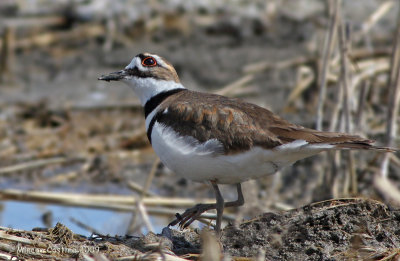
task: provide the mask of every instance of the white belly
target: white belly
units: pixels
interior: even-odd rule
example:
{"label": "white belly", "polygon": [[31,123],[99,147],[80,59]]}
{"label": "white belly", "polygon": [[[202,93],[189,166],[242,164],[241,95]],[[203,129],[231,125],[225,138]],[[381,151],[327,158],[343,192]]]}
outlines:
{"label": "white belly", "polygon": [[180,137],[171,128],[167,128],[156,122],[151,135],[152,145],[156,153],[164,164],[178,175],[191,180],[200,182],[212,180],[224,184],[232,184],[273,174],[283,167],[293,164],[297,160],[316,154],[323,150],[334,148],[330,144],[312,145],[302,140],[283,145],[271,150],[267,150],[260,147],[255,147],[248,151],[232,155],[224,155],[220,153],[224,147],[216,140],[212,140],[206,143],[200,144],[192,137]]}

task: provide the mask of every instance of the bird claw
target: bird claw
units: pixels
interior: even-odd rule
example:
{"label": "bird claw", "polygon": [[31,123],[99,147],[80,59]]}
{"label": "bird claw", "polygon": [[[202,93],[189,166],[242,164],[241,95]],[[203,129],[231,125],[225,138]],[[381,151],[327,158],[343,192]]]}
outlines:
{"label": "bird claw", "polygon": [[188,209],[182,214],[176,213],[176,219],[171,222],[168,226],[174,226],[178,224],[181,229],[187,228],[188,226],[201,216],[201,214],[211,209],[215,209],[215,204],[198,204],[193,207]]}
{"label": "bird claw", "polygon": [[168,227],[173,226],[174,226],[180,222],[183,218],[182,218],[181,214],[177,213],[175,215],[176,219],[169,223],[168,226]]}

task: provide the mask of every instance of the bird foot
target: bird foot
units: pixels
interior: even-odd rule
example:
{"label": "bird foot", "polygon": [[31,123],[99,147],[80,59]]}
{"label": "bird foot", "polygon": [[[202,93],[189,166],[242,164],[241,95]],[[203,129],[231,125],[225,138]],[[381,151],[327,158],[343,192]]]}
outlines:
{"label": "bird foot", "polygon": [[182,214],[176,213],[176,219],[171,222],[168,226],[174,226],[178,224],[180,228],[185,228],[187,227],[197,219],[201,216],[201,214],[209,210],[217,208],[215,204],[198,204],[193,207],[188,209]]}

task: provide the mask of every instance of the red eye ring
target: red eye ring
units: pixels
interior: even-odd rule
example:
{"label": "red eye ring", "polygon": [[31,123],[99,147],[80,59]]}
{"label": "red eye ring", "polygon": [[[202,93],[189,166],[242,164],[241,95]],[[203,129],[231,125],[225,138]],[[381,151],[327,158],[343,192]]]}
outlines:
{"label": "red eye ring", "polygon": [[146,58],[142,60],[142,65],[146,67],[152,67],[157,65],[157,64],[156,60],[152,57],[146,57]]}

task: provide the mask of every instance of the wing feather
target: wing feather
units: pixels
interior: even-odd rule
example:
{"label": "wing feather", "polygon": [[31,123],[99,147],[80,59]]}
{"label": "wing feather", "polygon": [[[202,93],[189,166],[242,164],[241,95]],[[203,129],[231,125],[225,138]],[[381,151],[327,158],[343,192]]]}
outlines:
{"label": "wing feather", "polygon": [[279,117],[268,110],[259,106],[240,100],[212,94],[196,92],[188,90],[167,98],[161,105],[161,112],[168,108],[167,113],[157,114],[157,121],[171,127],[175,131],[184,136],[190,136],[203,143],[210,139],[216,139],[224,145],[224,154],[233,154],[244,150],[248,150],[255,146],[259,146],[268,149],[298,140],[303,140],[313,144],[332,144],[339,148],[363,149],[378,148],[371,145],[372,141],[359,136],[333,132],[323,132],[306,128],[291,123]]}

